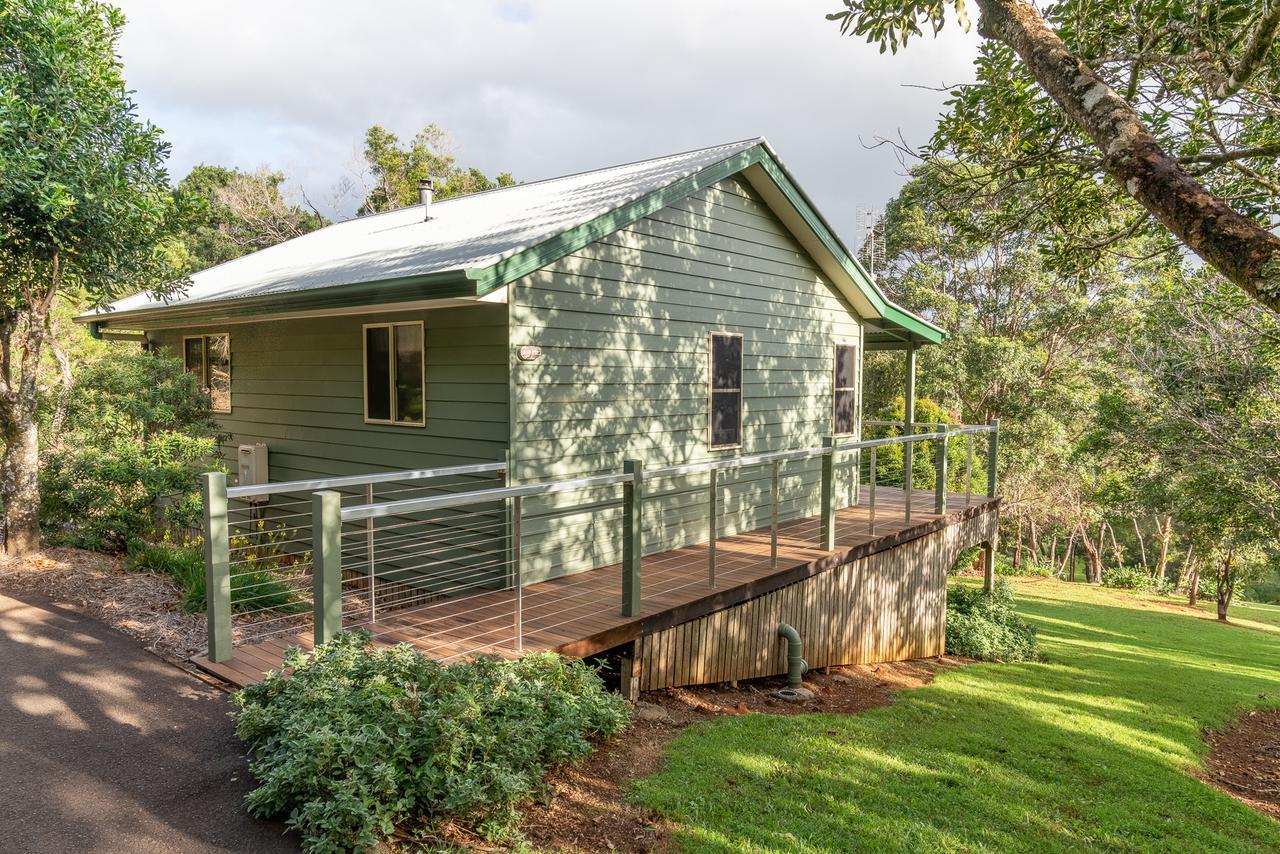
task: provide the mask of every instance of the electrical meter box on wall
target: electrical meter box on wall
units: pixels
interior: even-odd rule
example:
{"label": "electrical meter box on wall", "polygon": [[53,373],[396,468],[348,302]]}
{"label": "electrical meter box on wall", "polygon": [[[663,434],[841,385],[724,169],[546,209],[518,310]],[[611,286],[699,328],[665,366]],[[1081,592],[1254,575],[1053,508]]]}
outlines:
{"label": "electrical meter box on wall", "polygon": [[[264,443],[239,444],[238,453],[238,470],[237,485],[241,486],[268,483],[268,449]],[[266,501],[267,495],[246,497],[248,501],[256,503]]]}

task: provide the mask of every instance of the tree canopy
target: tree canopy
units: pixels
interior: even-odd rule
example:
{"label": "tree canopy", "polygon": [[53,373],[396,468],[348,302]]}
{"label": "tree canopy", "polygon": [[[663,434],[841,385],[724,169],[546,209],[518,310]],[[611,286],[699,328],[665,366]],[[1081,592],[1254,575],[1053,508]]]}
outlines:
{"label": "tree canopy", "polygon": [[510,173],[504,171],[491,179],[476,167],[459,166],[454,155],[448,153],[448,134],[432,123],[416,134],[408,144],[402,144],[398,136],[380,125],[369,127],[365,139],[364,156],[370,182],[365,188],[359,214],[363,215],[418,204],[418,182],[428,178],[435,183],[435,199],[443,199],[516,184]]}

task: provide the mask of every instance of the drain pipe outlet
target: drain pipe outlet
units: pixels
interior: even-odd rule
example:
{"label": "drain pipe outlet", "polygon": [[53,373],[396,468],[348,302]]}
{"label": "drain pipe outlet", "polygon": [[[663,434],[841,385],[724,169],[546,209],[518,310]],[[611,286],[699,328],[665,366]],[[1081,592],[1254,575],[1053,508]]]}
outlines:
{"label": "drain pipe outlet", "polygon": [[802,641],[796,629],[787,623],[781,623],[778,627],[777,632],[778,636],[788,641],[788,688],[793,690],[801,687],[803,674],[807,671],[808,665],[802,656],[803,650]]}

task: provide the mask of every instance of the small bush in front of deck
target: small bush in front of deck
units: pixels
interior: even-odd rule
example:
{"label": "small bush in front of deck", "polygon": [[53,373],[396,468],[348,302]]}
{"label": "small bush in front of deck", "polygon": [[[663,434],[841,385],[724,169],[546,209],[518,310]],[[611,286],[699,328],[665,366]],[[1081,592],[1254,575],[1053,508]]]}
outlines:
{"label": "small bush in front of deck", "polygon": [[629,706],[620,696],[608,693],[595,673],[584,664],[552,654],[535,654],[513,661],[482,657],[445,666],[404,645],[391,649],[370,647],[366,632],[346,633],[309,654],[293,649],[284,660],[292,675],[273,674],[236,694],[238,735],[252,748],[251,768],[260,785],[248,797],[249,811],[260,817],[285,816],[310,851],[366,850],[389,836],[397,826],[414,825],[428,830],[445,817],[476,827],[486,836],[499,837],[514,831],[517,804],[540,788],[547,769],[590,752],[592,738],[615,734],[629,724]]}
{"label": "small bush in front of deck", "polygon": [[965,585],[949,586],[946,621],[946,651],[951,654],[981,659],[1009,662],[1035,659],[1039,653],[1035,627],[1023,620],[1013,609],[1014,601],[1011,585],[1004,577],[997,577],[992,593],[987,594],[979,588]]}

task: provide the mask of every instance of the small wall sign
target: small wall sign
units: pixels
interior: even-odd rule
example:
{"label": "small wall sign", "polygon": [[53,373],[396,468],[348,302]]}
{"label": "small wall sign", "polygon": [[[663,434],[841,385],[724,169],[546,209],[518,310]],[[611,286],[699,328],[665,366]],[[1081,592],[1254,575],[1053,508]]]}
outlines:
{"label": "small wall sign", "polygon": [[517,348],[517,356],[520,361],[525,362],[530,362],[539,358],[542,354],[542,350],[539,346],[533,345],[523,345]]}

